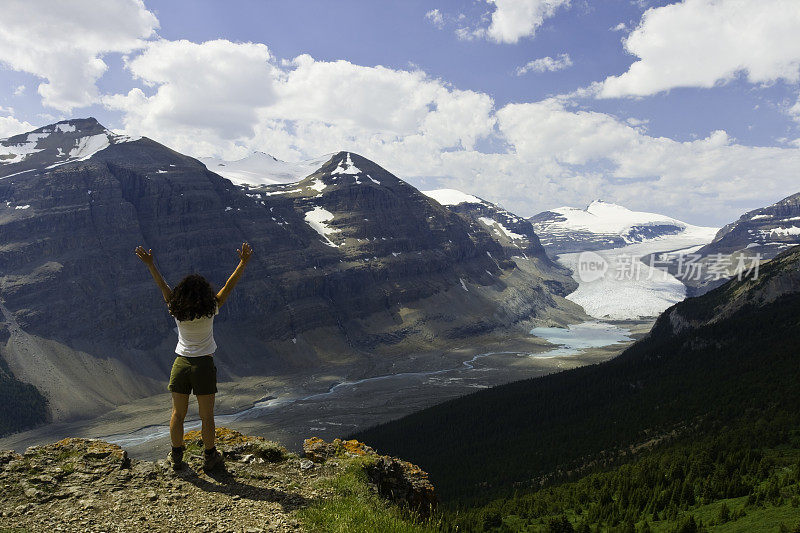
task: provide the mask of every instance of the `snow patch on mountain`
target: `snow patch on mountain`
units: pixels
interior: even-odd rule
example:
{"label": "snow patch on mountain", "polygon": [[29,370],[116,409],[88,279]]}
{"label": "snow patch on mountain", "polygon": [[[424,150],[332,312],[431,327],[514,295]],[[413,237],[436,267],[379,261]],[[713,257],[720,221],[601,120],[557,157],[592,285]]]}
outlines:
{"label": "snow patch on mountain", "polygon": [[481,199],[475,196],[453,189],[438,189],[436,190],[420,191],[425,195],[435,200],[442,205],[446,206],[451,205],[457,205],[463,203],[484,203]]}
{"label": "snow patch on mountain", "polygon": [[767,236],[777,235],[780,236],[789,236],[800,235],[800,227],[794,226],[786,228],[774,228],[770,230],[761,230],[760,234],[761,233]]}
{"label": "snow patch on mountain", "polygon": [[82,137],[75,139],[75,146],[66,154],[59,150],[58,156],[67,158],[64,160],[46,167],[48,169],[54,168],[68,163],[87,160],[97,153],[109,147],[114,139],[114,134],[108,133],[104,133]]}
{"label": "snow patch on mountain", "polygon": [[[337,165],[336,170],[335,168],[331,175],[340,175],[344,174],[349,175],[356,175],[361,174],[362,171],[354,165],[351,159],[350,153],[348,152],[345,160],[340,161]],[[345,167],[342,166],[344,163]]]}
{"label": "snow patch on mountain", "polygon": [[[35,154],[44,152],[45,159],[51,157],[48,162],[57,161],[44,168],[54,168],[69,163],[87,160],[97,153],[114,144],[136,141],[140,138],[117,134],[94,123],[98,127],[93,130],[101,133],[80,135],[85,131],[78,129],[77,123],[83,124],[87,121],[64,121],[40,129],[36,131],[25,134],[24,140],[19,140],[20,135],[0,140],[0,165],[8,165],[23,162]],[[19,174],[15,173],[5,177]]]}
{"label": "snow patch on mountain", "polygon": [[588,231],[594,233],[626,235],[633,226],[671,225],[686,228],[687,224],[676,219],[655,213],[633,211],[619,205],[596,200],[584,209],[568,207],[562,207],[551,210],[563,216],[564,220],[558,225],[566,229]]}
{"label": "snow patch on mountain", "polygon": [[82,161],[87,159],[96,153],[110,146],[109,135],[105,133],[86,137],[83,137],[76,140],[76,147],[71,150],[68,155],[68,158],[76,161]]}
{"label": "snow patch on mountain", "polygon": [[312,181],[312,183],[309,187],[321,193],[327,186],[321,179],[317,178]]}
{"label": "snow patch on mountain", "polygon": [[316,158],[292,163],[280,160],[269,154],[262,152],[255,152],[240,160],[231,161],[210,157],[198,158],[210,170],[228,179],[236,185],[266,185],[291,183],[299,181],[311,174],[331,158],[332,154],[326,154]]}
{"label": "snow patch on mountain", "polygon": [[15,163],[21,162],[34,153],[40,152],[44,149],[36,149],[38,138],[33,134],[29,134],[26,142],[4,145],[2,140],[0,140],[0,165]]}
{"label": "snow patch on mountain", "polygon": [[319,206],[315,206],[313,210],[306,212],[304,217],[307,224],[323,237],[325,245],[326,244],[333,247],[339,247],[330,240],[329,236],[340,231],[340,230],[329,226],[325,223],[332,220],[334,216],[331,212]]}
{"label": "snow patch on mountain", "polygon": [[302,189],[297,188],[295,189],[287,189],[275,191],[270,191],[261,193],[257,196],[260,197],[261,195],[265,196],[269,196],[285,194],[293,193],[302,191]]}
{"label": "snow patch on mountain", "polygon": [[525,236],[511,231],[498,221],[488,217],[479,217],[479,221],[491,228],[496,232],[504,234],[507,238],[512,239],[517,239],[521,240],[526,238]]}

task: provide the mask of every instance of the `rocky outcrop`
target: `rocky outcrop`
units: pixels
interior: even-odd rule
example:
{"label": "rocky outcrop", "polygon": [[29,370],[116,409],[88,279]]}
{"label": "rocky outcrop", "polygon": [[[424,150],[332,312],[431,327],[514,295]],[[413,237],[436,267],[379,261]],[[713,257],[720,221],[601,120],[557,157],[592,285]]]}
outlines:
{"label": "rocky outcrop", "polygon": [[260,437],[251,437],[226,428],[217,428],[217,447],[225,457],[225,464],[208,473],[202,472],[202,448],[197,431],[185,436],[187,467],[174,472],[165,461],[150,462],[132,459],[118,446],[97,440],[69,438],[49,445],[30,447],[22,455],[9,451],[0,451],[0,486],[4,492],[0,504],[0,528],[22,528],[27,530],[114,531],[294,531],[305,529],[298,511],[342,496],[329,489],[331,481],[353,465],[365,470],[374,491],[392,501],[428,510],[435,502],[435,493],[424,472],[409,463],[377,454],[368,447],[354,441],[326,443],[318,439],[308,439],[326,451],[325,460],[302,459],[276,443]]}
{"label": "rocky outcrop", "polygon": [[379,454],[370,447],[356,440],[346,440],[336,439],[330,444],[318,438],[308,438],[303,443],[304,456],[317,463],[322,463],[337,457],[360,457],[367,460],[363,463],[368,477],[376,486],[379,494],[398,504],[406,506],[423,518],[427,518],[436,508],[438,501],[434,488],[428,478],[427,473],[415,465],[397,458]]}
{"label": "rocky outcrop", "polygon": [[428,480],[428,475],[417,466],[397,458],[386,456],[380,456],[365,469],[369,478],[377,487],[379,494],[399,504],[404,504],[417,513],[423,518],[427,518],[436,507],[438,501],[433,486]]}

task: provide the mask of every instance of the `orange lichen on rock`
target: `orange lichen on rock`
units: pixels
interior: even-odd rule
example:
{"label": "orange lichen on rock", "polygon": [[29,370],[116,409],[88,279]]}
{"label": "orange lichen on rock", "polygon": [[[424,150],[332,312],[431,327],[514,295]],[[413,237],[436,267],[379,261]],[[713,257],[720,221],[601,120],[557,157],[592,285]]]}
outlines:
{"label": "orange lichen on rock", "polygon": [[304,456],[316,463],[324,462],[326,459],[335,455],[335,449],[332,444],[328,444],[322,439],[318,437],[312,437],[304,440],[303,445]]}
{"label": "orange lichen on rock", "polygon": [[346,452],[352,454],[361,456],[376,453],[374,449],[359,441],[355,440],[348,440],[334,439],[333,444],[338,448],[342,448]]}
{"label": "orange lichen on rock", "polygon": [[363,443],[356,440],[343,440],[338,438],[333,440],[332,443],[327,443],[322,439],[318,437],[312,437],[304,440],[303,444],[304,456],[315,462],[322,462],[329,458],[342,455],[351,457],[358,456],[377,455],[375,450]]}

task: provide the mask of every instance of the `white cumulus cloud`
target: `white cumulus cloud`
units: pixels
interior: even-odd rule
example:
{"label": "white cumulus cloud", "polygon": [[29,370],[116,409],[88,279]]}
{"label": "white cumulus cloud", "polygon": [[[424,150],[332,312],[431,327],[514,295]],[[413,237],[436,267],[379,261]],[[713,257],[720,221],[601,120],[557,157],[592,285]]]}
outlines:
{"label": "white cumulus cloud", "polygon": [[611,115],[598,112],[568,109],[558,99],[548,99],[540,102],[508,105],[497,111],[499,128],[511,144],[514,152],[523,162],[549,168],[551,179],[575,179],[591,177],[591,185],[583,196],[585,201],[594,196],[610,197],[628,205],[697,218],[711,205],[717,210],[738,213],[744,205],[755,207],[771,203],[796,190],[796,177],[792,169],[800,165],[800,150],[791,148],[751,147],[737,144],[722,130],[713,131],[706,138],[689,142],[680,142],[669,138],[650,136]]}
{"label": "white cumulus cloud", "polygon": [[178,148],[184,148],[198,142],[212,144],[217,140],[228,141],[252,136],[259,119],[257,110],[275,101],[275,86],[281,73],[272,63],[272,55],[266,45],[257,43],[235,43],[225,40],[218,40],[196,43],[184,40],[175,41],[161,40],[150,43],[144,52],[127,61],[127,67],[134,77],[142,80],[146,86],[155,88],[151,95],[136,87],[127,93],[103,97],[103,102],[109,108],[124,111],[123,122],[129,134],[144,135],[176,144]]}
{"label": "white cumulus cloud", "polygon": [[89,0],[5,0],[0,11],[0,61],[15,70],[30,73],[44,80],[37,88],[44,105],[70,113],[73,108],[91,105],[99,99],[96,82],[108,69],[102,57],[109,53],[128,53],[144,46],[144,40],[150,38],[159,26],[155,16],[145,8],[142,0],[104,0],[100,2]]}
{"label": "white cumulus cloud", "polygon": [[[484,37],[499,43],[515,43],[525,37],[533,37],[538,29],[546,19],[554,16],[558,8],[568,6],[571,0],[485,0],[496,7],[491,15],[491,20],[488,27],[481,27],[471,31],[471,36]],[[469,35],[465,33],[463,37]]]}
{"label": "white cumulus cloud", "polygon": [[[34,129],[36,127],[26,121],[21,121],[10,115],[8,116],[0,116],[0,140],[17,134],[26,132]],[[13,110],[0,108],[0,112],[8,112]]]}
{"label": "white cumulus cloud", "polygon": [[431,154],[446,148],[472,148],[479,139],[490,134],[494,126],[493,101],[487,94],[459,90],[418,70],[409,71],[356,65],[347,61],[318,61],[308,55],[301,55],[291,61],[277,62],[265,45],[221,40],[199,43],[163,40],[151,43],[143,53],[128,61],[126,68],[147,87],[103,98],[106,107],[123,111],[125,130],[130,134],[145,135],[192,154],[238,156],[250,149],[263,149],[287,158],[372,145],[379,151],[405,144],[414,147],[414,152]]}
{"label": "white cumulus cloud", "polygon": [[519,76],[523,75],[529,72],[550,72],[563,70],[573,65],[572,61],[569,54],[564,53],[555,58],[548,56],[529,61],[527,64],[516,69],[516,75]]}
{"label": "white cumulus cloud", "polygon": [[599,96],[605,98],[651,95],[677,87],[695,87],[708,88],[731,80],[740,74],[752,83],[764,84],[782,80],[797,82],[800,78],[800,40],[798,30],[800,26],[800,3],[796,0],[685,0],[679,3],[649,9],[644,14],[640,24],[624,41],[625,49],[638,58],[625,73],[607,78],[596,87]]}
{"label": "white cumulus cloud", "polygon": [[[509,104],[496,111],[492,98],[484,93],[457,89],[420,71],[363,66],[346,61],[322,61],[305,54],[288,61],[276,60],[265,45],[218,40],[198,44],[185,41],[155,41],[126,64],[131,73],[143,82],[144,88],[105,98],[105,105],[122,111],[126,132],[149,136],[177,150],[194,156],[215,155],[230,159],[242,157],[253,150],[266,151],[286,160],[298,160],[340,150],[352,150],[372,159],[412,183],[433,179],[438,186],[461,189],[497,202],[525,216],[561,204],[580,205],[600,196],[636,208],[707,222],[712,204],[721,224],[745,209],[771,203],[796,190],[796,169],[800,167],[799,149],[740,146],[721,129],[689,143],[645,134],[645,120],[626,120],[604,113],[568,108],[564,100],[553,98],[537,102]],[[479,141],[486,138],[495,148],[492,154],[479,150]]]}

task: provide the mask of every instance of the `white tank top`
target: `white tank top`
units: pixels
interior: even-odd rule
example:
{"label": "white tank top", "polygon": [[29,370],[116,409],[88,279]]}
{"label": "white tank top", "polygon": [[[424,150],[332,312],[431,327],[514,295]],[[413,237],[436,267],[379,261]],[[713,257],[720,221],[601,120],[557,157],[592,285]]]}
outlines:
{"label": "white tank top", "polygon": [[218,313],[218,306],[215,306],[214,316],[208,317],[202,317],[186,321],[180,321],[175,317],[178,334],[178,342],[175,353],[186,357],[194,357],[214,354],[217,348],[213,335],[213,319]]}

